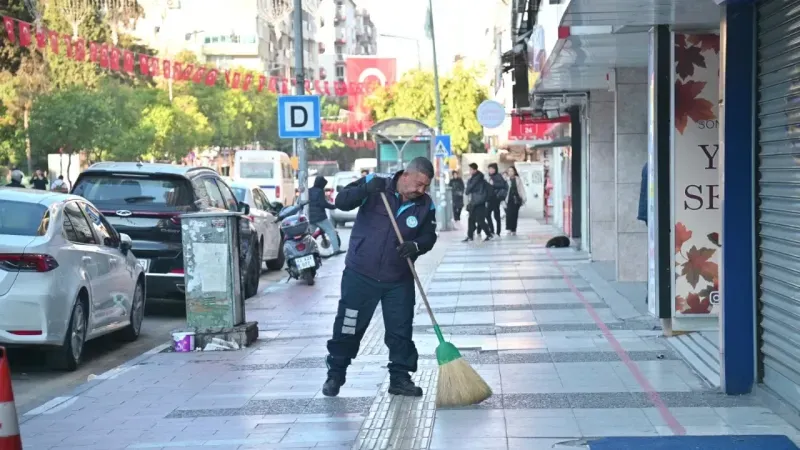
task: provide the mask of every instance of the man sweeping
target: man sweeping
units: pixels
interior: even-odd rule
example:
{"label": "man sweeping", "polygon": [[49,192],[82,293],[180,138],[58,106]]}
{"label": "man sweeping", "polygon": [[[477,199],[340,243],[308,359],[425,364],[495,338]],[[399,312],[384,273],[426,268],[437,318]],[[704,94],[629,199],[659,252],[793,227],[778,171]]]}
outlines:
{"label": "man sweeping", "polygon": [[[410,374],[417,370],[418,353],[412,338],[412,325],[415,312],[415,282],[406,259],[414,261],[421,255],[431,250],[436,242],[435,204],[426,192],[434,175],[433,164],[423,156],[411,161],[406,168],[389,177],[370,174],[346,186],[336,197],[335,206],[344,211],[359,209],[352,231],[341,282],[341,296],[333,328],[333,337],[328,342],[328,377],[321,390],[325,396],[336,396],[345,382],[347,368],[358,353],[360,342],[369,325],[377,304],[381,301],[385,328],[385,342],[389,350],[390,394],[419,397],[423,395],[422,389],[414,384]],[[382,199],[382,192],[386,196],[405,243],[400,244]]]}

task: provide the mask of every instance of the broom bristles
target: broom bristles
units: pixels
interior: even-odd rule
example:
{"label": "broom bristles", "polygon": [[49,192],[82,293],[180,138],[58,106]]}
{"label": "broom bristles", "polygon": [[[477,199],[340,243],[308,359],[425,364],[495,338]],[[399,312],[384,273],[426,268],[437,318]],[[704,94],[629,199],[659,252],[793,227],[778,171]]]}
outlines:
{"label": "broom bristles", "polygon": [[459,358],[439,366],[439,373],[436,402],[437,407],[465,406],[480,403],[493,395],[490,387],[467,361],[462,358]]}

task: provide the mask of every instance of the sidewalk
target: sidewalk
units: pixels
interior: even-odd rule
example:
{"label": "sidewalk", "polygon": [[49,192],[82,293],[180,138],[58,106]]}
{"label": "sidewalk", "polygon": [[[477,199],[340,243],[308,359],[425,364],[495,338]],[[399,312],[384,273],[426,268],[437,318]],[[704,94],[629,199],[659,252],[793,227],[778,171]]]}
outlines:
{"label": "sidewalk", "polygon": [[324,358],[337,301],[343,257],[327,261],[315,287],[293,283],[264,286],[260,295],[248,302],[247,319],[258,320],[262,336],[253,347],[237,352],[177,354],[156,352],[100,377],[74,397],[62,398],[21,417],[24,449],[136,449],[209,448],[220,449],[520,449],[583,448],[581,440],[605,436],[652,436],[680,434],[786,434],[797,441],[799,433],[750,397],[726,397],[705,384],[664,342],[654,320],[641,316],[626,300],[601,296],[604,289],[585,280],[586,256],[571,249],[543,249],[551,228],[524,221],[524,233],[489,243],[461,244],[463,231],[444,234],[434,252],[420,259],[418,268],[428,286],[430,299],[445,334],[494,388],[495,396],[475,407],[434,411],[434,399],[437,368],[434,353],[437,342],[426,313],[420,308],[415,323],[415,339],[421,358],[415,380],[427,391],[423,399],[394,398],[386,394],[387,374],[382,318],[378,310],[338,399],[326,398],[319,392],[326,373]]}

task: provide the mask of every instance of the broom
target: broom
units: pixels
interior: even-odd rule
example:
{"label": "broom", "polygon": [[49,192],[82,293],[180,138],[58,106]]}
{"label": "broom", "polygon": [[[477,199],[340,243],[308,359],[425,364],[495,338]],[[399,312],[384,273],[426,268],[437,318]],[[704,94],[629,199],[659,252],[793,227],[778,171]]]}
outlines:
{"label": "broom", "polygon": [[[407,262],[419,290],[439,342],[436,353],[439,369],[436,403],[437,407],[462,406],[480,403],[492,395],[492,390],[477,372],[464,360],[456,347],[452,344],[445,341],[439,326],[434,316],[423,287],[411,259],[407,257]],[[404,243],[402,236],[390,205],[385,195],[382,191],[381,196],[385,207],[400,244]]]}

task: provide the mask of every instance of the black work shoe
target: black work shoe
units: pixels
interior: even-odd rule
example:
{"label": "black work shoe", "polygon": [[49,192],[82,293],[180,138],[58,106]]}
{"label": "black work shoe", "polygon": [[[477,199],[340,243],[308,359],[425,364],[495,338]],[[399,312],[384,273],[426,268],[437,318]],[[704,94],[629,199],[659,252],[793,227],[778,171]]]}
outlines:
{"label": "black work shoe", "polygon": [[475,239],[468,237],[461,241],[464,242],[471,242]]}
{"label": "black work shoe", "polygon": [[493,235],[488,235],[484,238],[484,242],[489,241],[493,238]]}
{"label": "black work shoe", "polygon": [[328,378],[324,384],[322,390],[323,395],[330,397],[334,397],[338,395],[341,387],[344,383],[337,379],[332,377],[328,377]]}
{"label": "black work shoe", "polygon": [[423,396],[423,389],[417,386],[409,379],[394,379],[390,381],[390,385],[388,392],[393,395],[397,395],[413,397],[419,397]]}

